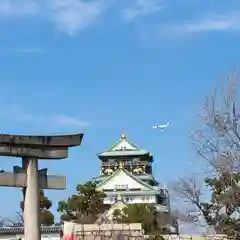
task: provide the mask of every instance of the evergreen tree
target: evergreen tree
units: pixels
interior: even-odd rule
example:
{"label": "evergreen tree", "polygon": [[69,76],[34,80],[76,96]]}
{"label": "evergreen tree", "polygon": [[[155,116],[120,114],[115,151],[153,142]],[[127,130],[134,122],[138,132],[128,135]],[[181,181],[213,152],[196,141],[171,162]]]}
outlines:
{"label": "evergreen tree", "polygon": [[171,233],[171,228],[170,230],[169,225],[172,225],[172,215],[169,213],[165,214],[160,212],[157,212],[152,204],[130,204],[125,208],[123,209],[123,213],[120,219],[119,215],[119,211],[116,211],[116,216],[118,217],[118,221],[122,223],[141,223],[143,228],[145,232],[145,234],[156,235],[160,234]]}
{"label": "evergreen tree", "polygon": [[95,182],[89,181],[82,185],[80,184],[76,186],[77,194],[73,195],[66,200],[60,201],[58,204],[58,210],[61,214],[61,220],[68,221],[74,221],[80,223],[94,223],[97,219],[99,215],[109,208],[109,206],[103,204],[104,197],[106,196],[102,190],[98,190]]}
{"label": "evergreen tree", "polygon": [[[54,216],[49,209],[52,207],[52,201],[48,199],[45,195],[43,190],[41,188],[39,191],[39,198],[40,204],[39,202],[40,208],[40,221],[41,225],[49,226],[54,224]],[[25,202],[21,201],[20,206],[22,210],[23,213],[24,211],[24,203]],[[23,189],[23,194],[25,197],[25,189]]]}

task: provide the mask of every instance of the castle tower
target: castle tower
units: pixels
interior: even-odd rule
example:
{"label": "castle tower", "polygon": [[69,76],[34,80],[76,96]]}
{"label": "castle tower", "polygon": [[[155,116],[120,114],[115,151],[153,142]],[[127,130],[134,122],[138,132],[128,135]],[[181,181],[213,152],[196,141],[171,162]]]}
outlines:
{"label": "castle tower", "polygon": [[156,204],[156,208],[160,211],[166,212],[170,212],[169,197],[167,192],[156,180],[153,175],[152,170],[153,158],[151,153],[145,150],[140,148],[127,137],[123,131],[119,140],[105,151],[97,155],[101,162],[100,176],[94,179],[98,184],[98,188],[101,188],[105,192],[107,196],[104,201],[105,204],[113,204],[118,200],[117,196],[121,195],[121,197],[125,204],[148,203]]}

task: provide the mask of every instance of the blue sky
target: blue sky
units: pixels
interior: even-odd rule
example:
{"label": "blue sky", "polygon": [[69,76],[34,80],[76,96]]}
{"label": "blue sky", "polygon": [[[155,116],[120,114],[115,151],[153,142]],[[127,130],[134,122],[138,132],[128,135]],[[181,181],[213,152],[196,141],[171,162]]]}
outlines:
{"label": "blue sky", "polygon": [[[151,151],[155,157],[155,176],[162,183],[167,183],[178,176],[198,170],[196,165],[189,164],[189,160],[196,158],[189,134],[196,129],[197,114],[201,109],[204,97],[211,92],[217,81],[222,79],[235,66],[239,66],[240,54],[239,40],[240,28],[240,0],[227,1],[223,0],[92,0],[85,1],[74,0],[0,0],[0,7],[0,85],[1,89],[0,102],[0,117],[1,131],[5,133],[44,134],[81,132],[85,133],[82,146],[70,150],[69,160],[41,162],[41,167],[49,167],[49,174],[66,174],[69,188],[65,191],[47,191],[46,194],[52,199],[55,208],[58,199],[64,199],[75,191],[76,184],[81,183],[99,174],[99,161],[95,155],[119,139],[123,127],[130,139],[141,147]],[[20,189],[0,188],[2,205],[0,207],[1,216],[13,216],[15,211],[19,211],[19,202],[21,198]],[[10,171],[13,165],[19,164],[21,160],[1,157],[0,167]],[[163,123],[170,120],[170,127],[162,132],[151,129],[153,124]]]}

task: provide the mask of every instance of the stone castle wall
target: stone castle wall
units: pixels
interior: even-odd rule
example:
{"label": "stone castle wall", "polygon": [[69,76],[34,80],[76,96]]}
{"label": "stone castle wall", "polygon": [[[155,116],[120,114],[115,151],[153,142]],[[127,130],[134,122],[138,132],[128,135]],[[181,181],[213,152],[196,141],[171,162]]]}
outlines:
{"label": "stone castle wall", "polygon": [[[144,235],[144,232],[140,223],[124,224],[99,224],[101,225],[94,224],[77,224],[70,222],[65,222],[64,225],[64,236],[69,236],[74,233],[74,235],[78,237],[79,240],[131,240],[152,239],[148,236]],[[160,235],[166,240],[227,240],[226,236],[222,235],[208,235],[204,236],[196,235],[197,236],[189,235],[176,235]]]}
{"label": "stone castle wall", "polygon": [[93,224],[77,224],[69,222],[65,222],[67,223],[64,223],[64,237],[73,234],[79,238],[79,239],[90,240],[97,240],[110,239],[123,240],[127,238],[130,239],[143,239],[144,235],[143,230],[141,224],[137,223],[129,224],[99,224],[101,225]]}

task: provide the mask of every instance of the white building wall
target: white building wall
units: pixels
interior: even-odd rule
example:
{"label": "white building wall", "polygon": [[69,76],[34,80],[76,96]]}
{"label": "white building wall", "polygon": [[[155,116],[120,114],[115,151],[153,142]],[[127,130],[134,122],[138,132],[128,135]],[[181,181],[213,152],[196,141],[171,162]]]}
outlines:
{"label": "white building wall", "polygon": [[[22,240],[24,240],[24,235],[22,234],[1,234],[0,236],[0,240],[18,240],[21,236]],[[46,234],[42,234],[41,239],[42,240],[60,240],[60,238],[59,234],[51,233],[47,234],[46,232]]]}
{"label": "white building wall", "polygon": [[[112,197],[108,196],[104,199],[104,203],[107,204],[113,204],[116,200],[116,198],[119,192],[121,192],[121,196],[126,204],[145,203],[156,203],[157,201],[156,197],[155,195],[151,195],[145,194],[152,190],[151,189],[137,181],[126,173],[125,171],[119,171],[117,175],[116,175],[110,180],[101,186],[100,184],[100,186],[106,194],[107,194],[111,192]],[[132,192],[130,191],[139,192],[135,195],[128,195],[128,192]]]}
{"label": "white building wall", "polygon": [[[127,194],[125,195],[122,194],[121,196],[123,200],[126,204],[130,204],[143,203],[156,203],[156,196],[154,195],[151,196],[147,195],[140,195],[141,193],[140,191],[138,196],[128,196]],[[107,204],[112,204],[116,201],[115,197],[107,197],[104,199],[104,203]],[[116,191],[116,195],[117,197],[117,193]]]}
{"label": "white building wall", "polygon": [[149,189],[135,180],[129,176],[123,171],[120,171],[114,178],[102,186],[101,187],[101,188],[110,190],[115,189],[136,189],[149,190]]}

